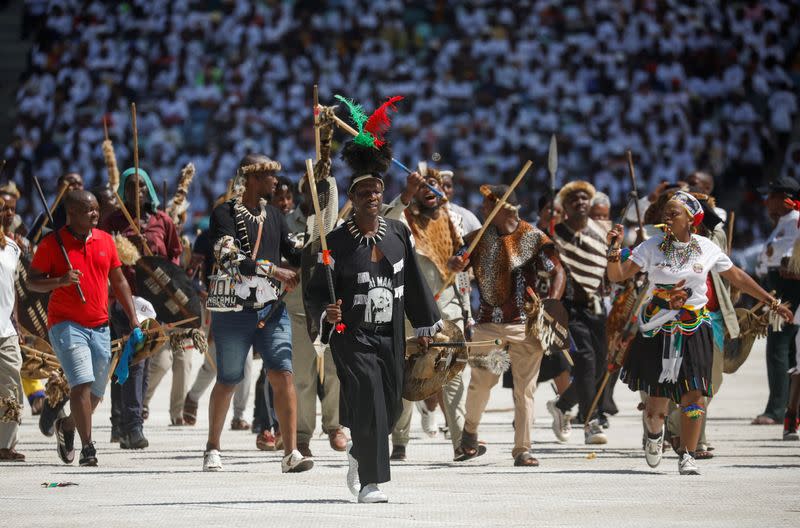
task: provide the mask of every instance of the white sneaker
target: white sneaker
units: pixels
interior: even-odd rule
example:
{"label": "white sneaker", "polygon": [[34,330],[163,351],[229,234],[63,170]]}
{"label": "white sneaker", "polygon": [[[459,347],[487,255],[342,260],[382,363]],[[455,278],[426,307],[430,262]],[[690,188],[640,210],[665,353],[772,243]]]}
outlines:
{"label": "white sneaker", "polygon": [[699,469],[694,458],[688,453],[684,452],[679,459],[679,475],[700,475]]}
{"label": "white sneaker", "polygon": [[416,406],[421,415],[421,423],[423,431],[430,437],[435,437],[438,433],[438,425],[436,417],[436,411],[429,411],[424,401],[417,401]]}
{"label": "white sneaker", "polygon": [[281,464],[282,472],[285,473],[297,473],[307,471],[313,467],[314,463],[313,459],[310,457],[305,457],[296,449],[289,454],[283,457]]}
{"label": "white sneaker", "polygon": [[215,472],[222,471],[223,467],[219,450],[212,449],[204,452],[203,471],[208,472]]}
{"label": "white sneaker", "polygon": [[598,420],[594,419],[587,424],[584,428],[585,444],[589,445],[600,444],[606,444],[608,440]]}
{"label": "white sneaker", "polygon": [[571,417],[569,414],[562,411],[556,406],[557,399],[547,401],[546,406],[548,411],[553,418],[552,429],[559,442],[567,442],[571,434]]}
{"label": "white sneaker", "polygon": [[662,430],[659,438],[655,439],[646,436],[645,453],[646,463],[652,468],[656,468],[660,463],[663,453],[664,428],[662,425]]}
{"label": "white sneaker", "polygon": [[348,461],[348,468],[346,480],[347,486],[354,497],[359,497],[360,484],[358,472],[358,462],[350,453],[353,446],[352,441],[348,441],[346,448],[346,450]]}
{"label": "white sneaker", "polygon": [[362,489],[358,495],[358,503],[388,503],[388,496],[378,488],[377,484],[368,484]]}

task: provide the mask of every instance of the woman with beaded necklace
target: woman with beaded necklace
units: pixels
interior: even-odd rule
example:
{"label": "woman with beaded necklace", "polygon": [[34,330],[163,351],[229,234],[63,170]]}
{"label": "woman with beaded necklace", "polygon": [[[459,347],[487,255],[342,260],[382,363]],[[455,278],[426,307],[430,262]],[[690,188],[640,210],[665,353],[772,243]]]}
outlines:
{"label": "woman with beaded necklace", "polygon": [[649,285],[646,300],[639,313],[639,331],[635,337],[622,369],[621,378],[633,391],[645,391],[649,396],[645,410],[647,433],[645,456],[649,467],[655,467],[660,463],[664,436],[664,420],[670,398],[680,406],[682,435],[679,453],[679,473],[683,475],[699,474],[694,458],[704,411],[703,396],[713,396],[715,388],[711,382],[713,347],[711,321],[705,306],[707,302],[707,274],[715,270],[733,286],[770,306],[771,312],[788,322],[793,318],[790,310],[761,288],[752,278],[739,268],[712,241],[693,233],[704,217],[702,207],[698,200],[686,192],[678,191],[667,202],[663,210],[664,233],[653,237],[636,247],[628,258],[623,259],[620,244],[624,236],[623,225],[617,225],[609,232],[608,277],[615,282],[621,282],[641,271],[648,273]]}

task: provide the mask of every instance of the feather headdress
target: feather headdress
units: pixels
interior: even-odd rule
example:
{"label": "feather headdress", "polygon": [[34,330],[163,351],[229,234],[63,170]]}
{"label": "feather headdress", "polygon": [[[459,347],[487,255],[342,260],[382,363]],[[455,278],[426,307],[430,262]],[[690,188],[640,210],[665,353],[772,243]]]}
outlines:
{"label": "feather headdress", "polygon": [[391,97],[368,116],[360,105],[340,95],[334,97],[344,103],[349,109],[351,119],[356,127],[357,133],[354,139],[346,144],[342,150],[342,157],[351,169],[352,173],[349,190],[353,189],[356,184],[366,179],[373,178],[382,181],[382,176],[388,169],[392,160],[392,149],[384,137],[390,126],[389,112],[398,110],[394,104],[403,99],[402,95]]}

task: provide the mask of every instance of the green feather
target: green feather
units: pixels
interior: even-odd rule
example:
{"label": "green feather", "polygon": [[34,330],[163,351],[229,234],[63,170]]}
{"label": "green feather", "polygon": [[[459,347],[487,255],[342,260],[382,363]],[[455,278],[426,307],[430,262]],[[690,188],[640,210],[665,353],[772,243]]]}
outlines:
{"label": "green feather", "polygon": [[335,95],[335,98],[339,100],[348,106],[352,120],[357,127],[360,134],[363,130],[364,123],[368,120],[368,117],[361,106],[353,101],[340,95]]}
{"label": "green feather", "polygon": [[363,146],[376,148],[375,141],[375,137],[369,132],[364,130],[364,124],[368,121],[368,117],[361,106],[353,101],[340,95],[335,95],[334,97],[345,104],[349,108],[351,119],[357,127],[358,133],[354,139],[354,143]]}

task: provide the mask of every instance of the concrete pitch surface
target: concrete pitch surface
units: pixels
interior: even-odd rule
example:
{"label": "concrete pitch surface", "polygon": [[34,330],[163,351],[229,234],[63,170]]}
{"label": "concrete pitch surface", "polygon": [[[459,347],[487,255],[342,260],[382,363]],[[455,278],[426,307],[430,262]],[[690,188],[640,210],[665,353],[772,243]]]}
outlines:
{"label": "concrete pitch surface", "polygon": [[[201,472],[206,430],[207,395],[200,405],[200,419],[196,427],[168,426],[169,375],[159,387],[145,431],[151,446],[143,451],[125,451],[109,443],[108,397],[95,415],[99,468],[64,466],[57,457],[54,439],[42,437],[27,408],[18,449],[27,455],[27,463],[0,465],[1,527],[79,526],[92,527],[144,526],[149,528],[187,526],[396,526],[703,526],[797,526],[800,510],[800,442],[783,442],[778,426],[750,426],[749,421],[763,409],[767,395],[764,341],[760,341],[738,374],[728,376],[711,408],[707,435],[716,448],[714,460],[700,461],[701,477],[679,477],[676,455],[669,450],[659,468],[651,470],[643,459],[638,395],[619,385],[614,395],[621,412],[612,419],[607,446],[584,446],[582,431],[575,428],[568,444],[556,444],[544,403],[554,395],[548,385],[539,386],[536,397],[535,452],[542,465],[534,469],[514,468],[510,453],[513,439],[510,391],[496,386],[479,437],[488,443],[487,455],[466,463],[453,463],[450,440],[426,437],[415,414],[407,462],[392,465],[393,480],[383,487],[390,497],[390,504],[357,505],[345,487],[346,457],[330,449],[325,438],[315,439],[311,445],[317,463],[312,471],[295,475],[280,474],[280,454],[257,451],[253,433],[226,430],[223,436],[223,473]],[[43,482],[76,482],[78,486],[44,489]]]}

